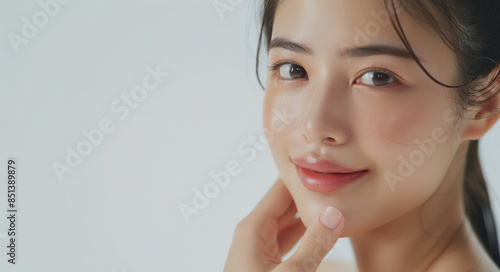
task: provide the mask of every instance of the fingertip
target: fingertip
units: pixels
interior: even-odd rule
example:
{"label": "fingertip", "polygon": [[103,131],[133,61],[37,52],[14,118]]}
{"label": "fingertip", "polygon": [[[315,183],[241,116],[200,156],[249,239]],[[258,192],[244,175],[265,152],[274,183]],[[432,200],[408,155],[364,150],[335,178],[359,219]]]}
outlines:
{"label": "fingertip", "polygon": [[341,213],[337,208],[330,206],[329,206],[323,210],[320,217],[320,221],[323,225],[332,230],[338,227],[342,218],[342,214]]}

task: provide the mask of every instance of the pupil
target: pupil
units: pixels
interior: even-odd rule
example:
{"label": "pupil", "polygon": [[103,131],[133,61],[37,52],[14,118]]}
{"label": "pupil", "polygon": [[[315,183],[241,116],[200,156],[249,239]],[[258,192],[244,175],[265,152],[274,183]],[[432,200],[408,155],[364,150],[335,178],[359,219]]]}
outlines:
{"label": "pupil", "polygon": [[389,75],[388,75],[384,73],[376,72],[373,76],[373,83],[378,86],[379,85],[383,85],[387,83],[390,79]]}
{"label": "pupil", "polygon": [[292,78],[298,78],[302,77],[302,72],[303,72],[301,68],[293,65],[290,68],[290,74]]}

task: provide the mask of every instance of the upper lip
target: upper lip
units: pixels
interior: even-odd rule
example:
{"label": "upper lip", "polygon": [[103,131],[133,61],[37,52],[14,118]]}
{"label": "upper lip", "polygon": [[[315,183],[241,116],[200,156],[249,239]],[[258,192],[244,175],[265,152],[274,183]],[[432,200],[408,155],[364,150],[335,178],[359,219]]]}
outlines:
{"label": "upper lip", "polygon": [[292,158],[292,160],[297,166],[321,173],[350,173],[359,172],[367,169],[356,170],[348,168],[330,160],[326,159],[320,158],[314,155],[309,155],[299,158]]}

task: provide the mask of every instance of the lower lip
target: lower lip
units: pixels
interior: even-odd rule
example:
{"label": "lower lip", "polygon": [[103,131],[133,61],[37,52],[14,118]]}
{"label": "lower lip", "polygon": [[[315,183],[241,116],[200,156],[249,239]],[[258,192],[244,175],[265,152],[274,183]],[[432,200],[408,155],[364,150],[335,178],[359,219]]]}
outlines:
{"label": "lower lip", "polygon": [[360,172],[347,173],[337,174],[339,173],[331,174],[325,174],[312,171],[295,165],[298,174],[304,186],[308,189],[315,192],[326,193],[332,192],[337,190],[357,180],[366,174],[369,170],[358,171]]}

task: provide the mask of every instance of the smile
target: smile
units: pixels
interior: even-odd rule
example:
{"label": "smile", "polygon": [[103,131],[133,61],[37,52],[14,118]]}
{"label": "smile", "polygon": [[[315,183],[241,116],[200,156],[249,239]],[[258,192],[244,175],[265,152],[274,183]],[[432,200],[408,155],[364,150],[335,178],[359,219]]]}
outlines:
{"label": "smile", "polygon": [[335,191],[354,182],[366,174],[369,170],[364,170],[355,172],[345,173],[323,173],[315,171],[295,165],[298,175],[303,185],[308,189],[315,192],[327,193]]}

